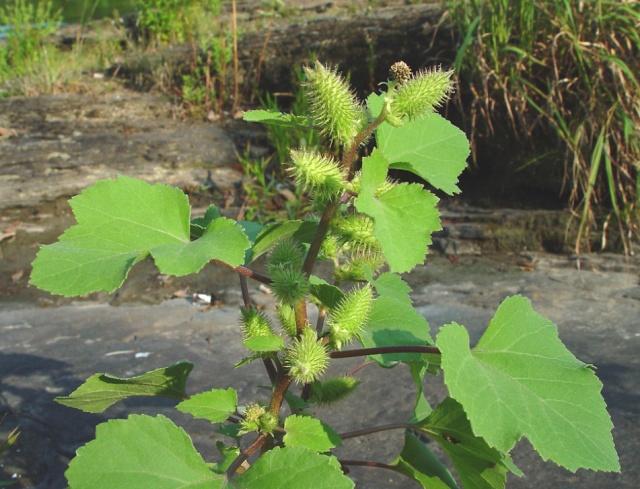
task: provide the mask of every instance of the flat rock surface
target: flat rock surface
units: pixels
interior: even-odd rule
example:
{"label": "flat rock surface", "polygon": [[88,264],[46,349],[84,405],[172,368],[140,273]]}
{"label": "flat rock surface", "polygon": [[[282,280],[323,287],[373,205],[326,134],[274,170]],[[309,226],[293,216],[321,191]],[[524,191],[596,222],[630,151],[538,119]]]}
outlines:
{"label": "flat rock surface", "polygon": [[[93,301],[40,307],[26,301],[0,303],[0,404],[7,416],[0,428],[3,432],[19,424],[22,434],[18,447],[4,460],[4,477],[15,477],[20,488],[64,489],[63,470],[77,447],[92,438],[96,424],[110,417],[123,417],[132,412],[161,413],[168,415],[190,431],[207,459],[215,458],[214,441],[219,438],[207,423],[196,422],[172,410],[173,402],[154,399],[137,399],[118,404],[101,416],[84,414],[53,403],[53,397],[70,392],[92,373],[105,371],[118,375],[132,375],[183,359],[193,361],[196,366],[189,380],[189,393],[213,387],[235,386],[243,403],[268,398],[267,380],[259,363],[234,370],[233,365],[244,356],[237,324],[238,295],[233,275],[223,273],[213,277],[223,303],[215,307],[200,306],[183,298],[167,300],[155,305],[141,304],[138,299],[119,306]],[[455,264],[434,255],[429,265],[408,275],[417,308],[429,319],[433,333],[441,325],[454,320],[468,326],[475,342],[503,297],[518,293],[531,298],[537,310],[555,321],[566,344],[582,361],[596,364],[615,427],[614,436],[621,458],[623,474],[599,474],[581,470],[574,475],[540,459],[524,441],[517,446],[514,459],[527,475],[524,479],[510,478],[509,488],[529,488],[636,489],[640,481],[637,454],[640,447],[640,395],[638,374],[640,344],[638,263],[630,263],[617,256],[594,256],[582,262],[582,271],[577,271],[575,261],[555,255],[530,255],[524,265],[519,259],[463,257]],[[318,415],[331,422],[338,431],[404,420],[409,412],[415,395],[410,376],[405,368],[381,369],[371,365],[358,373],[363,382],[360,393],[340,403],[336,408],[317,410]],[[338,454],[354,459],[393,460],[400,446],[402,433],[389,432],[346,441]],[[418,487],[400,475],[375,469],[359,469],[352,472],[360,487],[373,489]],[[435,403],[445,395],[439,378],[430,377],[427,384],[428,398]],[[333,372],[344,372],[358,363],[354,361],[334,360]],[[270,305],[273,297],[255,288],[251,289],[257,302]]]}
{"label": "flat rock surface", "polygon": [[25,98],[15,97],[0,102],[0,126],[6,136],[0,138],[0,210],[28,206],[32,207],[74,195],[98,179],[109,178],[121,174],[187,187],[217,184],[222,185],[230,178],[238,179],[238,174],[230,175],[230,165],[237,161],[233,143],[221,127],[212,123],[196,122],[186,123],[173,117],[174,108],[165,97],[147,93],[143,94],[120,88],[110,91],[105,88],[104,94],[96,90],[86,94],[65,94]]}

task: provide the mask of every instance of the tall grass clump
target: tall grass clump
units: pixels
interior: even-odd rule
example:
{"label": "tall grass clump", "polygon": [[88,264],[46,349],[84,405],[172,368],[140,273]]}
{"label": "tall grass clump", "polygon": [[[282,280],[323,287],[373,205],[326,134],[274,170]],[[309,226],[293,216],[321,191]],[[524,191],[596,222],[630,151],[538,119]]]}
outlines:
{"label": "tall grass clump", "polygon": [[630,0],[445,0],[461,41],[454,67],[461,73],[461,80],[471,98],[468,124],[474,140],[481,136],[491,135],[504,127],[499,122],[506,120],[511,133],[519,138],[535,142],[538,138],[551,136],[561,142],[565,184],[569,194],[576,252],[589,247],[594,230],[599,230],[603,249],[616,234],[626,252],[631,252],[631,241],[639,235],[640,197],[640,1]]}
{"label": "tall grass clump", "polygon": [[45,0],[33,2],[25,0],[14,0],[0,6],[0,25],[8,26],[5,42],[0,41],[0,93],[4,92],[9,94],[18,93],[29,95],[30,90],[39,91],[53,85],[55,80],[54,67],[57,54],[54,47],[48,46],[48,39],[58,28],[62,20],[61,11],[54,8],[52,0]]}

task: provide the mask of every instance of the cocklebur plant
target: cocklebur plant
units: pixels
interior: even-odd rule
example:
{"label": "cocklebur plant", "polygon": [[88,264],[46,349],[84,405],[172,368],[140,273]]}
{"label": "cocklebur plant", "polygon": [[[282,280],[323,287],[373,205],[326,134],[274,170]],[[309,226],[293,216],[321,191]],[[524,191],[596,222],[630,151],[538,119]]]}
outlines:
{"label": "cocklebur plant", "polygon": [[[186,432],[164,416],[135,415],[99,424],[94,439],[78,450],[66,473],[70,489],[208,488],[259,489],[353,488],[348,465],[366,465],[399,472],[424,488],[497,489],[505,486],[508,474],[523,475],[508,455],[520,438],[526,438],[542,457],[568,469],[619,470],[611,423],[593,367],[578,360],[560,341],[556,325],[536,312],[529,300],[518,295],[503,300],[477,344],[471,348],[466,328],[454,322],[441,327],[433,340],[427,320],[413,308],[409,286],[400,275],[423,263],[434,232],[441,228],[436,195],[421,184],[392,181],[388,170],[399,169],[413,173],[444,194],[454,195],[470,149],[463,133],[434,111],[450,92],[451,73],[433,69],[412,74],[406,65],[395,65],[384,92],[371,94],[363,105],[336,70],[317,64],[307,68],[307,92],[312,103],[309,118],[268,111],[248,111],[244,119],[286,127],[315,126],[327,141],[325,154],[298,150],[291,154],[291,174],[316,202],[321,215],[266,225],[229,219],[212,206],[203,217],[191,219],[187,197],[178,189],[125,177],[97,182],[69,201],[78,223],[66,230],[56,243],[42,247],[33,265],[31,283],[50,292],[70,296],[118,289],[135,264],[149,255],[163,274],[182,276],[199,272],[210,261],[232,269],[239,274],[243,300],[238,335],[248,352],[237,368],[255,360],[263,363],[272,386],[269,397],[242,400],[233,388],[218,387],[188,396],[184,390],[192,365],[185,361],[126,379],[97,373],[58,403],[88,412],[99,413],[118,401],[133,396],[162,396],[179,400],[177,410],[211,422],[213,429],[230,440],[219,444],[220,460],[207,463],[195,449]],[[390,425],[362,427],[338,434],[328,421],[313,416],[315,406],[345,402],[363,388],[355,375],[332,377],[326,373],[329,363],[363,356],[383,367],[408,368],[417,388],[411,417]],[[394,461],[338,460],[332,452],[343,440],[391,429],[404,431],[404,446]],[[424,395],[425,376],[442,374],[449,396],[437,406],[430,406]],[[249,279],[269,285],[274,293],[273,310],[259,310],[250,296]],[[453,474],[431,450],[435,443],[449,459]],[[313,272],[321,260],[333,271],[321,277]],[[317,306],[318,314],[312,318],[310,304]],[[267,273],[256,270],[263,262]]]}

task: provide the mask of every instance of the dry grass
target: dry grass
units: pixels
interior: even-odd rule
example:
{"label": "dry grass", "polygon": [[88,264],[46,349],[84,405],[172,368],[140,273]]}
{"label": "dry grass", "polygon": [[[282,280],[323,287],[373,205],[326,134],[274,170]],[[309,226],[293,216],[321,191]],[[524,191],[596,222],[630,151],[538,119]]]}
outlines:
{"label": "dry grass", "polygon": [[531,140],[551,132],[564,146],[565,180],[573,216],[572,225],[577,227],[576,252],[589,248],[593,231],[600,231],[601,247],[621,245],[627,253],[632,253],[631,242],[639,237],[640,140],[640,2],[632,0],[446,0],[447,5],[460,33],[461,42],[456,61],[456,67],[473,97],[468,122],[474,138],[494,134],[501,120],[507,118],[510,131],[519,138]]}

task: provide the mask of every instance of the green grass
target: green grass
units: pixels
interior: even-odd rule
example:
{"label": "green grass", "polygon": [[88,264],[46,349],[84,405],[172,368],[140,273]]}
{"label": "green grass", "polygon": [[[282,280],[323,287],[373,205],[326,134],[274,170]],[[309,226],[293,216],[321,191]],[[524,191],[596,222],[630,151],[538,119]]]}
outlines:
{"label": "green grass", "polygon": [[606,247],[612,239],[631,253],[631,241],[639,236],[640,95],[640,1],[622,0],[445,0],[459,35],[459,47],[454,66],[460,73],[463,92],[472,94],[472,98],[464,101],[473,140],[506,130],[522,140],[536,141],[550,135],[562,143],[566,186],[577,232],[576,253],[590,246],[594,230],[600,230],[602,247]]}

